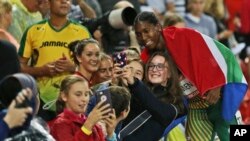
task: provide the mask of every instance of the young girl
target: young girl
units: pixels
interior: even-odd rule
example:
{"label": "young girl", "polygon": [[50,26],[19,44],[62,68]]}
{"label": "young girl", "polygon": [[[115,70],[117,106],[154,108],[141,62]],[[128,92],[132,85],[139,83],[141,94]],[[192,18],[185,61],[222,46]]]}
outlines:
{"label": "young girl", "polygon": [[[110,111],[109,104],[103,104],[103,102],[98,103],[87,117],[84,114],[89,101],[90,95],[90,90],[88,86],[88,82],[83,78],[76,75],[72,75],[67,77],[62,81],[60,89],[60,94],[57,100],[56,106],[57,108],[57,112],[60,113],[55,120],[51,128],[51,133],[57,141],[104,141],[105,139],[101,127],[96,124],[98,121],[102,120],[106,121],[108,131],[114,131],[115,126],[113,126],[115,118],[115,114],[113,113],[108,114]],[[113,132],[108,132],[107,140],[114,140],[114,136]]]}

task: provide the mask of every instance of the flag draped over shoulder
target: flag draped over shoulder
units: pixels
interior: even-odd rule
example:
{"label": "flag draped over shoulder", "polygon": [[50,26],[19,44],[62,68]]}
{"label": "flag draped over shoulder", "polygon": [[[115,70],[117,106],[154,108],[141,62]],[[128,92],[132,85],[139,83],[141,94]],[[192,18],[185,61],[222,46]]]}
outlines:
{"label": "flag draped over shoulder", "polygon": [[184,28],[169,27],[164,29],[163,30],[163,35],[167,48],[181,72],[187,78],[196,86],[199,91],[202,97],[207,91],[217,87],[223,86],[223,90],[222,115],[224,119],[228,121],[232,120],[247,90],[247,83],[244,77],[240,67],[235,57],[229,49],[222,44],[215,40],[192,29]]}

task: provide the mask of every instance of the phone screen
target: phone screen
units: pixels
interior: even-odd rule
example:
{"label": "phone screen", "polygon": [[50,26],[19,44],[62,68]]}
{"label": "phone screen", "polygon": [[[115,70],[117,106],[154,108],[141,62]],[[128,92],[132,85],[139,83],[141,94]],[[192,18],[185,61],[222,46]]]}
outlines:
{"label": "phone screen", "polygon": [[120,66],[121,68],[125,66],[126,64],[127,59],[126,54],[125,52],[121,52],[117,53],[113,55],[113,59],[114,63],[116,63],[120,64]]}

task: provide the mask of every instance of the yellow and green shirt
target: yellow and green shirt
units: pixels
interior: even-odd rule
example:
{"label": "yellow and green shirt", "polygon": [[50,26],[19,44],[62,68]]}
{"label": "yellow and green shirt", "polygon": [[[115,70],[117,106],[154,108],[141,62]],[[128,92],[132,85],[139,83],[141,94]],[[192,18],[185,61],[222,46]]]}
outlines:
{"label": "yellow and green shirt", "polygon": [[[70,21],[61,29],[57,30],[53,28],[48,20],[45,20],[33,25],[26,30],[22,38],[20,46],[18,53],[21,56],[25,58],[30,58],[30,66],[35,67],[39,67],[44,65],[50,62],[53,62],[58,59],[62,58],[62,54],[65,54],[67,58],[70,58],[70,51],[68,45],[71,41],[79,40],[91,37],[91,35],[87,29],[83,26],[77,23]],[[42,100],[46,103],[54,100],[58,97],[60,83],[63,78],[69,74],[61,74],[53,77],[41,77],[37,78],[38,85],[40,90],[40,96]],[[53,107],[53,111],[54,109],[56,107]]]}

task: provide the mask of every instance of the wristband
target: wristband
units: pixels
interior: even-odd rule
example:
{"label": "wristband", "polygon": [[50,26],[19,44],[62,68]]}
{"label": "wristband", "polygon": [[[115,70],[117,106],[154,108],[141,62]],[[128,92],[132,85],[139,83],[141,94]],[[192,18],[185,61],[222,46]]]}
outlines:
{"label": "wristband", "polygon": [[93,134],[92,133],[92,131],[88,129],[84,126],[81,127],[82,132],[86,134],[87,135]]}

